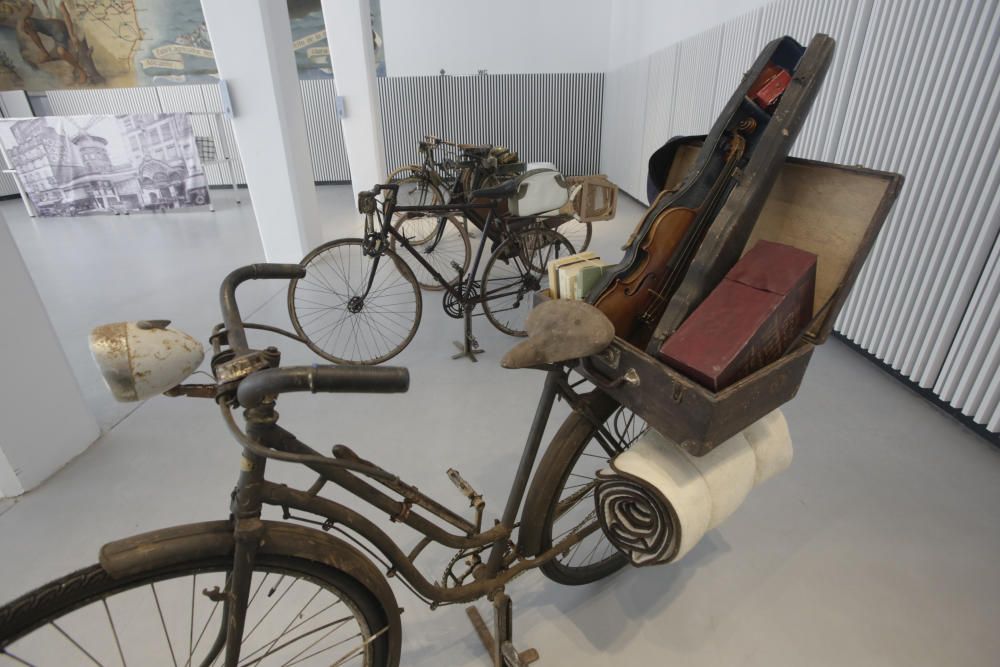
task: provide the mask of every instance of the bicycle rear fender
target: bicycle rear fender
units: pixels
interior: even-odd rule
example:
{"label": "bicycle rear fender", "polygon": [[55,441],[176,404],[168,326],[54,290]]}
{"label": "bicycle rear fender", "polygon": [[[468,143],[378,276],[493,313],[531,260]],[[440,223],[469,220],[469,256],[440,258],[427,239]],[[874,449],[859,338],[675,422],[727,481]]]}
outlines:
{"label": "bicycle rear fender", "polygon": [[[388,617],[390,644],[389,651],[390,665],[398,665],[400,657],[401,620],[399,607],[393,592],[382,573],[358,549],[346,542],[319,530],[283,522],[261,521],[259,551],[268,554],[292,556],[322,564],[348,574],[369,589],[386,611]],[[105,544],[100,550],[99,563],[114,578],[122,578],[150,569],[171,564],[179,559],[224,556],[234,554],[234,528],[229,520],[186,524],[148,532]]]}

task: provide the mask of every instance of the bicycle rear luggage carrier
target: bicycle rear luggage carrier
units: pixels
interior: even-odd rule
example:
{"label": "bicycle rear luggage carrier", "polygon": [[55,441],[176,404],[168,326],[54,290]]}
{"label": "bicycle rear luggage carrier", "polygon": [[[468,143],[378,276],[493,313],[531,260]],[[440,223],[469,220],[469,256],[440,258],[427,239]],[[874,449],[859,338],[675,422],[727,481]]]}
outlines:
{"label": "bicycle rear luggage carrier", "polygon": [[[783,165],[744,251],[761,239],[795,246],[818,255],[814,316],[806,332],[785,356],[721,391],[714,393],[617,336],[609,347],[599,354],[572,362],[579,373],[693,455],[701,456],[795,396],[815,347],[826,340],[902,184],[902,175],[789,157]],[[700,138],[693,137],[681,142],[668,173],[684,175],[695,157]],[[536,300],[548,300],[548,294],[536,293]]]}

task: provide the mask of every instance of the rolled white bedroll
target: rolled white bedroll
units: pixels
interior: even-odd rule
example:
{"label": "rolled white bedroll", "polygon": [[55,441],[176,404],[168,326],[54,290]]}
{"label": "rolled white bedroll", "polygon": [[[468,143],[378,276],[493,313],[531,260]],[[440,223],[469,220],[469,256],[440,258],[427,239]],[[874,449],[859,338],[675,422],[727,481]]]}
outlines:
{"label": "rolled white bedroll", "polygon": [[702,457],[693,457],[682,450],[676,443],[651,429],[630,448],[613,459],[609,467],[598,472],[595,498],[598,519],[608,539],[638,566],[661,564],[677,561],[691,550],[708,531],[716,527],[740,506],[753,487],[787,468],[792,460],[792,445],[786,421],[780,410],[776,410]]}

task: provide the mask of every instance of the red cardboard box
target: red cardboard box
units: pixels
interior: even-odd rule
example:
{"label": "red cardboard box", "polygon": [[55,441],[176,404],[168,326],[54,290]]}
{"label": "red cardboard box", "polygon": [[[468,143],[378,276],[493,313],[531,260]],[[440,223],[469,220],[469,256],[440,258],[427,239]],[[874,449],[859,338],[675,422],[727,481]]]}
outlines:
{"label": "red cardboard box", "polygon": [[816,255],[787,245],[761,240],[737,262],[722,281],[659,350],[660,359],[713,391],[718,391],[778,359],[807,325],[812,317],[816,270]]}

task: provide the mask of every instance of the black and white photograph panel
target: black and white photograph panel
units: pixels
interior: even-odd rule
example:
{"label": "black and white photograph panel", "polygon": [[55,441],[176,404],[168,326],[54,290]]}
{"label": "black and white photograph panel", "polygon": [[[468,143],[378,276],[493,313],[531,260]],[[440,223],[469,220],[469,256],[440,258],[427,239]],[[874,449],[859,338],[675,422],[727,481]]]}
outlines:
{"label": "black and white photograph panel", "polygon": [[24,190],[40,217],[52,217],[165,210],[209,204],[207,181],[187,114],[131,114],[127,115],[86,115],[3,120],[0,124],[0,143]]}

